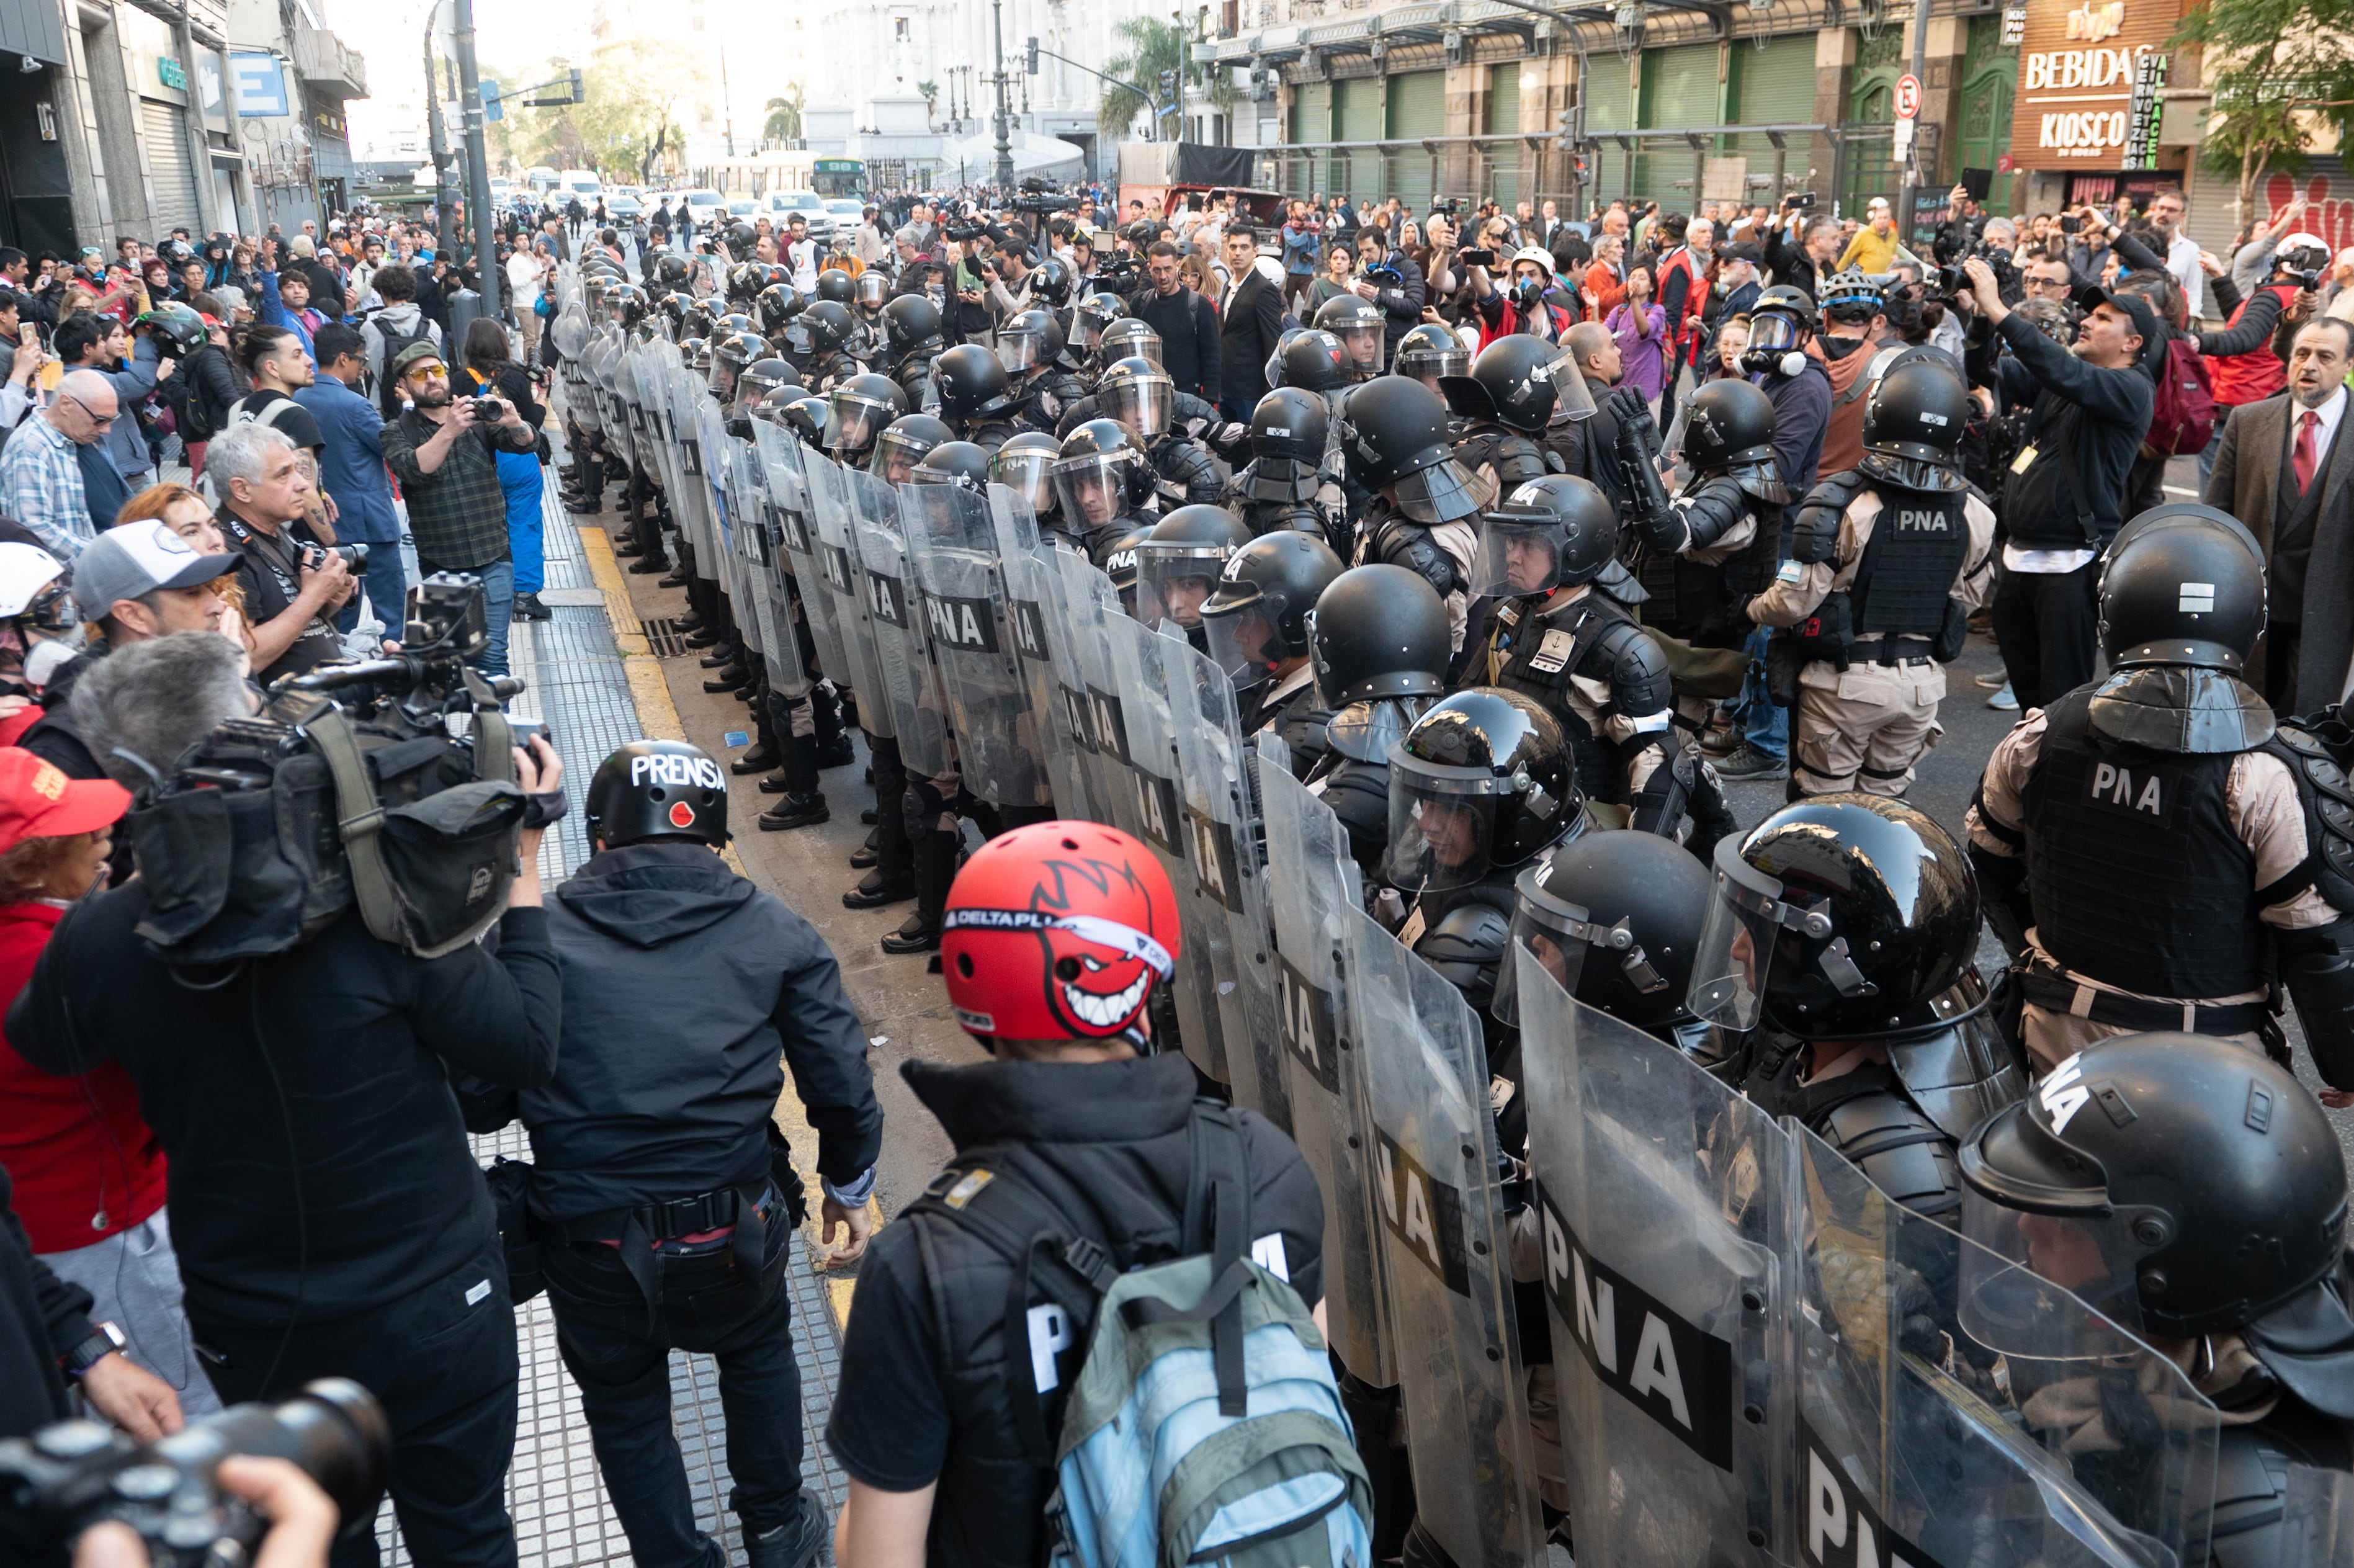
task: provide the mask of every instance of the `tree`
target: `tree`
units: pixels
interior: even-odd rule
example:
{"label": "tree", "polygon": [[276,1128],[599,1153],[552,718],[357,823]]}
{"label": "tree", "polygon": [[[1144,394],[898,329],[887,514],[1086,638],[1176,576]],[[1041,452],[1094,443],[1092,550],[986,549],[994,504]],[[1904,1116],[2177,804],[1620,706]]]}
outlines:
{"label": "tree", "polygon": [[[1129,17],[1113,25],[1112,37],[1126,49],[1106,59],[1103,74],[1115,79],[1106,84],[1098,107],[1098,125],[1107,134],[1123,134],[1138,112],[1150,109],[1161,96],[1161,73],[1167,70],[1185,71],[1192,33],[1180,24],[1161,22],[1149,17]],[[1199,78],[1188,90],[1194,100],[1226,108],[1233,103],[1235,92],[1229,74],[1211,72],[1204,87]],[[1159,135],[1166,129],[1159,122],[1177,113],[1176,103],[1161,102],[1152,134]]]}
{"label": "tree", "polygon": [[803,133],[802,112],[805,94],[802,83],[791,82],[785,96],[769,98],[766,105],[769,114],[763,129],[763,139],[773,142],[799,141]]}
{"label": "tree", "polygon": [[[526,108],[520,98],[509,101],[505,143],[506,154],[518,164],[591,168],[616,178],[625,175],[638,183],[650,183],[664,152],[684,146],[684,110],[709,86],[703,81],[703,60],[673,41],[642,35],[605,44],[582,66],[586,101],[544,110]],[[565,79],[567,62],[551,59],[537,69],[502,73],[498,79],[527,82]]]}
{"label": "tree", "polygon": [[916,90],[926,103],[928,130],[934,114],[938,90],[937,82],[928,79],[916,83]]}
{"label": "tree", "polygon": [[2354,132],[2354,0],[2209,0],[2185,16],[2172,44],[2200,46],[2202,79],[2212,99],[2206,146],[2239,163],[2240,216],[2253,217],[2257,186],[2272,165],[2301,166],[2305,151],[2323,124],[2335,128],[2341,142]]}

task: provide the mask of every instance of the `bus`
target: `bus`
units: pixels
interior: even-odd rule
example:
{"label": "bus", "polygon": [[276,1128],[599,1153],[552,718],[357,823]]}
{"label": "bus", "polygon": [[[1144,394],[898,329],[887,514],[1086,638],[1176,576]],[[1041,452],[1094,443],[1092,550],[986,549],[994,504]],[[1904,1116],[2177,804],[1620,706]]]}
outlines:
{"label": "bus", "polygon": [[856,159],[819,157],[806,151],[777,150],[726,159],[697,170],[706,182],[731,196],[761,196],[773,192],[812,192],[826,198],[860,198],[867,194],[867,178],[864,162]]}

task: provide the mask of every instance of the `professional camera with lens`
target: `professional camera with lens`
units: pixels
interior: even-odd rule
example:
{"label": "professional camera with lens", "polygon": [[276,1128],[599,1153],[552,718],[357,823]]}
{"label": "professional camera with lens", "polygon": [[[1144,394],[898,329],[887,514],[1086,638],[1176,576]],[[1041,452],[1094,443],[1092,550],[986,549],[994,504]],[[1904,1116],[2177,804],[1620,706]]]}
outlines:
{"label": "professional camera with lens", "polygon": [[340,557],[354,575],[364,572],[368,559],[369,547],[365,542],[330,546],[304,545],[301,552],[302,565],[307,568],[315,568],[323,565],[329,556]]}
{"label": "professional camera with lens", "polygon": [[504,417],[504,400],[494,395],[485,394],[476,397],[473,400],[476,418],[479,423],[494,424],[500,422]]}
{"label": "professional camera with lens", "polygon": [[419,957],[437,957],[472,941],[502,914],[517,865],[520,834],[538,809],[514,781],[514,733],[502,704],[524,689],[519,679],[486,677],[467,663],[488,645],[488,619],[482,581],[472,575],[437,573],[413,587],[398,655],[320,668],[274,683],[260,714],[222,724],[141,789],[127,821],[150,900],[137,932],[162,962],[207,971],[298,947],[356,906],[370,934]]}
{"label": "professional camera with lens", "polygon": [[1142,264],[1135,257],[1114,255],[1099,257],[1097,271],[1082,280],[1083,292],[1103,291],[1124,293],[1142,277],[1144,270]]}
{"label": "professional camera with lens", "polygon": [[63,1567],[81,1533],[100,1522],[121,1521],[142,1538],[154,1568],[228,1568],[251,1561],[269,1522],[219,1487],[216,1475],[221,1459],[238,1456],[286,1458],[299,1467],[336,1502],[345,1530],[373,1530],[391,1456],[391,1432],[383,1409],[366,1389],[345,1379],[324,1379],[281,1404],[238,1404],[150,1445],[140,1446],[110,1428],[88,1420],[63,1421],[26,1438],[0,1439],[0,1560],[28,1568]]}
{"label": "professional camera with lens", "polygon": [[1378,287],[1390,288],[1403,288],[1405,284],[1404,275],[1398,268],[1384,264],[1365,268],[1363,273],[1363,279]]}
{"label": "professional camera with lens", "polygon": [[1023,180],[1019,192],[1009,204],[1013,209],[1033,214],[1049,214],[1073,210],[1078,206],[1076,198],[1055,193],[1043,177],[1032,176]]}
{"label": "professional camera with lens", "polygon": [[955,241],[961,242],[982,238],[987,231],[987,227],[978,222],[968,221],[964,223],[944,225],[942,231],[944,238]]}

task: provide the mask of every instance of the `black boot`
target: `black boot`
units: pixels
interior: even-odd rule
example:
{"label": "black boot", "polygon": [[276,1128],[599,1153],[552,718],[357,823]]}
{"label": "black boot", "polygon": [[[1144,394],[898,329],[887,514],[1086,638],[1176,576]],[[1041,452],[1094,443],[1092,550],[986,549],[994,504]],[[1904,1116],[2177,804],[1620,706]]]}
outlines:
{"label": "black boot", "polygon": [[792,784],[786,771],[780,768],[761,778],[758,784],[758,792],[767,795],[785,794],[791,791]]}
{"label": "black boot", "polygon": [[750,678],[740,665],[732,665],[721,671],[716,678],[705,680],[702,683],[705,693],[735,692],[744,686]]}
{"label": "black boot", "polygon": [[843,895],[843,906],[854,910],[874,908],[917,897],[917,890],[912,872],[897,878],[886,877],[879,867],[867,874],[855,888]]}
{"label": "black boot", "polygon": [[799,1499],[800,1513],[796,1519],[758,1534],[745,1531],[742,1537],[749,1568],[817,1568],[827,1557],[832,1530],[823,1504],[811,1490],[804,1487]]}
{"label": "black boot", "polygon": [[626,569],[633,575],[650,575],[670,572],[672,564],[663,556],[658,554],[649,554],[631,563]]}
{"label": "black boot", "polygon": [[866,869],[878,863],[879,858],[878,840],[880,830],[871,829],[861,848],[850,856],[850,863],[854,869]]}
{"label": "black boot", "polygon": [[822,823],[830,821],[830,810],[823,794],[797,795],[787,793],[778,805],[758,817],[758,827],[763,831],[783,831]]}
{"label": "black boot", "polygon": [[779,759],[778,754],[762,743],[756,745],[730,764],[731,771],[737,776],[748,776],[767,771],[777,767]]}
{"label": "black boot", "polygon": [[715,651],[702,657],[699,663],[703,669],[719,669],[736,661],[737,652],[731,646],[715,644]]}
{"label": "black boot", "polygon": [[917,908],[897,931],[880,938],[884,952],[894,955],[937,951],[939,946],[946,897],[953,878],[961,843],[960,834],[950,829],[928,832],[915,846],[916,878],[917,885]]}

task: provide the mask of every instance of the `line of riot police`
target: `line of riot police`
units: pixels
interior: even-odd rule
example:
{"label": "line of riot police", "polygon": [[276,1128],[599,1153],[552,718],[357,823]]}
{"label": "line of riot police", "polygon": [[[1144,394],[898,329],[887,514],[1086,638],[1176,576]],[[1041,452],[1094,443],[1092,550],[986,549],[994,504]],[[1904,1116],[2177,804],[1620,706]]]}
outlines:
{"label": "line of riot police", "polygon": [[[1862,463],[1796,496],[1776,463],[1772,401],[1747,381],[1708,382],[1689,397],[1675,489],[1639,399],[1593,397],[1569,352],[1521,334],[1471,354],[1444,328],[1408,333],[1385,370],[1381,323],[1339,299],[1282,341],[1246,428],[1175,389],[1149,325],[1058,276],[986,346],[945,346],[928,298],[830,272],[807,302],[756,262],[707,277],[666,256],[642,287],[595,268],[566,278],[557,324],[581,494],[624,472],[632,570],[673,570],[714,679],[752,705],[769,830],[826,821],[819,775],[867,740],[875,799],[850,907],[916,902],[887,951],[932,951],[965,836],[1066,816],[1112,823],[1149,844],[1176,888],[1184,939],[1153,1031],[1222,1094],[1290,1129],[1323,1188],[1330,1337],[1382,1510],[1377,1550],[1427,1563],[1533,1563],[1556,1532],[1585,1563],[2287,1563],[2314,1497],[2290,1470],[2354,1467],[2342,1157],[2314,1098],[2260,1049],[2285,985],[2325,1077],[2354,1086],[2354,841],[2335,715],[2284,732],[2234,674],[2262,626],[2262,567],[2218,514],[2162,508],[2113,546],[2102,602],[2115,677],[2004,744],[1963,846],[1903,799],[1992,554],[1992,516],[1959,474],[1967,389],[1934,353],[1890,355],[1867,391]],[[1707,705],[1738,687],[1755,626],[1777,627],[1768,670],[1819,747],[1782,810],[1744,833],[1693,739]],[[2023,983],[1989,986],[1977,969],[1982,875]],[[1775,355],[1813,331],[1812,302],[1778,289],[1756,307]],[[2138,891],[2174,901],[2104,942],[2088,912]],[[2230,916],[2244,961],[2187,961]]]}

